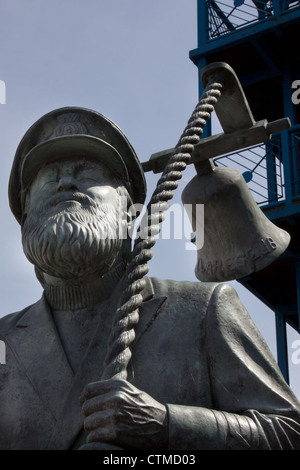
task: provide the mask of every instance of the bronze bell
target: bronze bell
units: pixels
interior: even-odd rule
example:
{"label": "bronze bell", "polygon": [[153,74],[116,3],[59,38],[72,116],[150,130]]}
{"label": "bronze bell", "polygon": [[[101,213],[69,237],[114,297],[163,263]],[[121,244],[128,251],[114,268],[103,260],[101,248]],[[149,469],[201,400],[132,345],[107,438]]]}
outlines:
{"label": "bronze bell", "polygon": [[[193,213],[188,213],[193,229],[196,235],[197,259],[195,274],[200,281],[217,282],[228,281],[241,278],[262,269],[271,263],[285,251],[290,241],[290,235],[272,223],[257,205],[241,173],[235,169],[211,166],[209,171],[200,172],[191,180],[182,193],[182,203],[193,206]],[[204,219],[196,220],[195,204],[204,204]]]}

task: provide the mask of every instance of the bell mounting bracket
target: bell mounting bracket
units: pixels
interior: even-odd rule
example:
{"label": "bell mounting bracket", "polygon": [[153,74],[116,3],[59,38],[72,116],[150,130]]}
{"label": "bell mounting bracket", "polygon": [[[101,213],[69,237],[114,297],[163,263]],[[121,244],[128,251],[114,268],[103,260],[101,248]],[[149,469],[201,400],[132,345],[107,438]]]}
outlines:
{"label": "bell mounting bracket", "polygon": [[[260,144],[268,142],[272,138],[272,134],[285,130],[291,127],[291,123],[289,118],[284,118],[270,122],[265,119],[259,121],[255,121],[251,110],[243,89],[237,76],[233,69],[226,63],[222,62],[215,62],[204,67],[201,72],[201,79],[204,89],[210,81],[220,83],[224,86],[220,97],[215,106],[215,111],[224,132],[212,136],[201,138],[198,144],[196,144],[189,164],[193,163],[198,173],[202,172],[203,166],[209,165],[213,166],[212,158]],[[149,160],[142,163],[143,168],[145,172],[161,173],[164,169],[174,151],[174,147],[167,150],[152,154]]]}

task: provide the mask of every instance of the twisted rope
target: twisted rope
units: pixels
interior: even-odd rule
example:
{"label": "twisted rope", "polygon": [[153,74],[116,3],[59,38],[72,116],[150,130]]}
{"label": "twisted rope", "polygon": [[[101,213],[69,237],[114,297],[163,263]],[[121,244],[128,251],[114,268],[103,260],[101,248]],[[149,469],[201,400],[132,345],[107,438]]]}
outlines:
{"label": "twisted rope", "polygon": [[127,269],[126,284],[116,312],[108,343],[108,349],[102,379],[117,378],[127,379],[127,367],[132,355],[130,349],[135,337],[135,328],[139,320],[139,310],[143,301],[142,292],[146,284],[145,277],[149,270],[147,262],[152,258],[152,249],[156,242],[155,236],[160,232],[160,224],[164,219],[164,213],[169,207],[168,201],[173,198],[173,191],[178,187],[178,182],[190,159],[195,146],[198,142],[205,126],[220,96],[223,85],[217,82],[209,82],[186,127],[168,163],[157,184],[139,228],[135,242],[131,260]]}

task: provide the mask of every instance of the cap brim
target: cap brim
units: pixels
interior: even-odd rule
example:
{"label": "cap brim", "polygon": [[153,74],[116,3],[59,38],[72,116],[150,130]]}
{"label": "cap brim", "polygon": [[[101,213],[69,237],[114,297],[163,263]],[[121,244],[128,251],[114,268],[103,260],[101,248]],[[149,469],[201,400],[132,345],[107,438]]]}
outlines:
{"label": "cap brim", "polygon": [[78,134],[76,135],[64,136],[51,139],[40,144],[35,147],[25,156],[21,171],[21,182],[22,190],[25,191],[31,183],[39,170],[47,164],[65,158],[69,158],[84,157],[98,160],[103,163],[124,182],[128,185],[129,179],[126,166],[121,156],[115,148],[100,138],[88,135]]}

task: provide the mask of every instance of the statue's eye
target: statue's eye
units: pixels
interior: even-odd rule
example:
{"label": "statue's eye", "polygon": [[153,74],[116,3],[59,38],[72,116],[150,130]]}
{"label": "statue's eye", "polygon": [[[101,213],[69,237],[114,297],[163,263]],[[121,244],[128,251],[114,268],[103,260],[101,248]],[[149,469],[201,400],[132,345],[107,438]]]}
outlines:
{"label": "statue's eye", "polygon": [[57,183],[57,179],[53,179],[45,181],[44,186],[48,185],[55,184]]}

